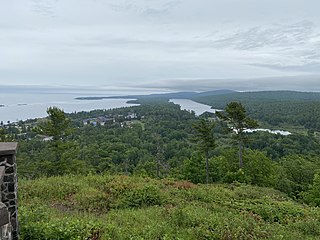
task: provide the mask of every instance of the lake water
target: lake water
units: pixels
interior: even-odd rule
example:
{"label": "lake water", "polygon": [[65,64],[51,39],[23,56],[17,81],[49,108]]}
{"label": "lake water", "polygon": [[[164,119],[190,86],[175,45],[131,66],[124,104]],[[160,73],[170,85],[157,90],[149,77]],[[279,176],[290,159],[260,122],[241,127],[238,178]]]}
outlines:
{"label": "lake water", "polygon": [[169,102],[172,102],[181,106],[181,109],[189,111],[194,111],[197,116],[198,116],[205,112],[209,112],[214,113],[217,111],[222,111],[218,109],[212,109],[211,106],[203,104],[187,99],[170,99]]}
{"label": "lake water", "polygon": [[5,105],[4,107],[0,107],[0,121],[3,121],[5,123],[8,121],[13,122],[17,121],[43,117],[47,116],[46,111],[48,107],[53,106],[59,107],[68,113],[74,112],[87,111],[98,109],[107,109],[131,106],[137,105],[135,104],[130,104],[126,103],[129,99],[114,99],[92,100],[77,100],[74,98],[82,95],[76,94],[61,94],[53,93],[55,94],[25,93],[18,94],[14,93],[1,93],[0,98],[0,104]]}

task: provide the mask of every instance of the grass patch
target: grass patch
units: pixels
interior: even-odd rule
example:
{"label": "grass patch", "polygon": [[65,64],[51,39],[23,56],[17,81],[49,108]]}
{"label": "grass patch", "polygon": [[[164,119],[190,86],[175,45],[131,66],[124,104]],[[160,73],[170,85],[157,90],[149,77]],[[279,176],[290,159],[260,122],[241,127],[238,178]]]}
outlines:
{"label": "grass patch", "polygon": [[21,239],[152,239],[280,239],[319,239],[320,233],[320,212],[318,208],[313,208],[299,204],[291,200],[285,195],[273,189],[256,187],[248,185],[237,184],[221,185],[195,185],[186,181],[162,180],[155,180],[150,178],[104,175],[106,176],[91,175],[87,176],[64,176],[31,180],[20,180],[19,185]]}

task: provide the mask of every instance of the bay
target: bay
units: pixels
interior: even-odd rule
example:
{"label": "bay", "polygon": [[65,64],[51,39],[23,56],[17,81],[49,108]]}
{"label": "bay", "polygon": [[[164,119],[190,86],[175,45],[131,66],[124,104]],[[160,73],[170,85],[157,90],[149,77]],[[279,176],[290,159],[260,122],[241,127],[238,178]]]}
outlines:
{"label": "bay", "polygon": [[[2,107],[0,107],[0,121],[7,123],[8,121],[12,122],[16,122],[20,120],[24,120],[37,118],[41,118],[47,116],[46,111],[48,107],[53,106],[59,107],[68,113],[74,112],[87,111],[98,109],[110,109],[115,108],[133,106],[137,104],[130,104],[126,103],[129,99],[113,99],[91,100],[78,100],[74,99],[82,95],[77,94],[63,93],[64,94],[54,93],[50,94],[32,93],[1,93],[0,98],[0,105],[5,105]],[[102,96],[106,96],[105,94]]]}

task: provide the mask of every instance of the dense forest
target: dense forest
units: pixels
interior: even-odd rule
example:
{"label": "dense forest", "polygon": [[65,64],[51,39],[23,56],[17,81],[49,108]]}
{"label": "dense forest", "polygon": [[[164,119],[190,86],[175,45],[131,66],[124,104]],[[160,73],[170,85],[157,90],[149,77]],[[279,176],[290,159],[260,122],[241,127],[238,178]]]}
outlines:
{"label": "dense forest", "polygon": [[[238,214],[235,221],[241,221],[238,211],[245,211],[254,218],[261,218],[264,223],[280,223],[294,228],[292,235],[299,239],[320,235],[320,226],[314,225],[314,233],[301,233],[298,226],[290,226],[291,222],[308,221],[304,218],[319,218],[320,212],[312,213],[297,203],[313,206],[320,206],[320,145],[318,134],[317,120],[313,121],[312,115],[317,116],[320,99],[318,94],[284,92],[258,93],[231,93],[212,96],[201,96],[196,100],[226,110],[217,115],[208,113],[198,116],[162,99],[158,101],[144,99],[141,105],[133,107],[66,114],[60,109],[53,107],[48,109],[48,119],[29,120],[3,127],[0,136],[2,140],[12,140],[20,142],[17,159],[19,176],[22,180],[23,221],[27,220],[31,210],[29,204],[38,200],[41,206],[47,204],[56,206],[52,212],[42,209],[34,211],[42,211],[47,219],[51,213],[55,217],[57,208],[66,211],[80,210],[92,214],[114,210],[134,208],[136,212],[121,212],[131,218],[140,211],[160,212],[167,211],[173,206],[172,219],[179,227],[176,235],[163,223],[164,233],[157,232],[149,238],[138,231],[136,236],[143,236],[147,239],[219,239],[228,234],[233,237],[223,239],[249,239],[248,231],[252,231],[252,239],[261,238],[275,239],[282,234],[281,230],[259,229],[256,225],[250,230],[240,224],[244,232],[229,229],[229,233],[219,225],[217,232],[208,230],[204,219],[193,219],[193,214],[199,211],[206,215],[205,208],[221,209],[221,213],[230,207]],[[244,129],[258,127],[259,123],[274,127],[285,126],[300,130],[286,136],[264,132],[247,133]],[[35,225],[30,225],[27,221],[24,229],[25,239],[33,239],[28,231],[41,231],[36,227],[42,227],[44,231],[52,231],[43,227],[43,223],[34,216]],[[58,191],[68,191],[47,196],[40,191],[51,181],[57,182]],[[102,181],[101,185],[116,181],[115,189],[102,192],[89,179],[97,183]],[[113,239],[129,239],[127,231],[119,232],[103,228],[109,234],[115,234]],[[218,196],[213,201],[211,194],[217,194],[217,191],[224,191],[225,196]],[[94,235],[99,226],[94,225],[86,234]],[[192,201],[196,208],[186,210],[188,201]],[[192,222],[201,228],[191,234]],[[72,178],[86,178],[77,185]],[[280,216],[272,216],[270,212],[279,211]],[[234,204],[227,206],[229,195]],[[208,188],[203,185],[193,185],[206,183],[213,184]],[[234,196],[233,188],[242,190]],[[259,190],[265,192],[266,196],[258,195]],[[116,227],[118,223],[113,222],[109,227]],[[51,199],[48,203],[44,203],[46,198]],[[164,190],[169,183],[170,190]],[[150,210],[145,210],[145,206],[150,206]],[[160,205],[165,209],[156,209]],[[168,199],[179,202],[171,203]],[[211,200],[217,204],[213,206]]]}
{"label": "dense forest", "polygon": [[213,106],[213,107],[222,109],[231,101],[240,101],[245,105],[249,115],[263,123],[273,126],[284,126],[282,125],[302,126],[311,132],[320,131],[320,93],[308,92],[280,91],[266,91],[262,92],[242,92],[219,95],[203,96],[198,94],[190,98],[193,100]]}

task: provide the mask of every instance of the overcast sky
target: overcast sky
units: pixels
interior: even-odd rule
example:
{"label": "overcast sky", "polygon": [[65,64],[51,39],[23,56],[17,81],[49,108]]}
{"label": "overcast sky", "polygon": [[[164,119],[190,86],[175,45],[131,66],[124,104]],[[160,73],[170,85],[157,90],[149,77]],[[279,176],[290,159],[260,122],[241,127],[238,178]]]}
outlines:
{"label": "overcast sky", "polygon": [[171,90],[202,90],[224,88],[231,88],[237,90],[285,89],[306,90],[320,90],[320,0],[314,0],[9,0],[0,0],[0,85],[49,85],[104,86],[105,88],[130,87]]}

